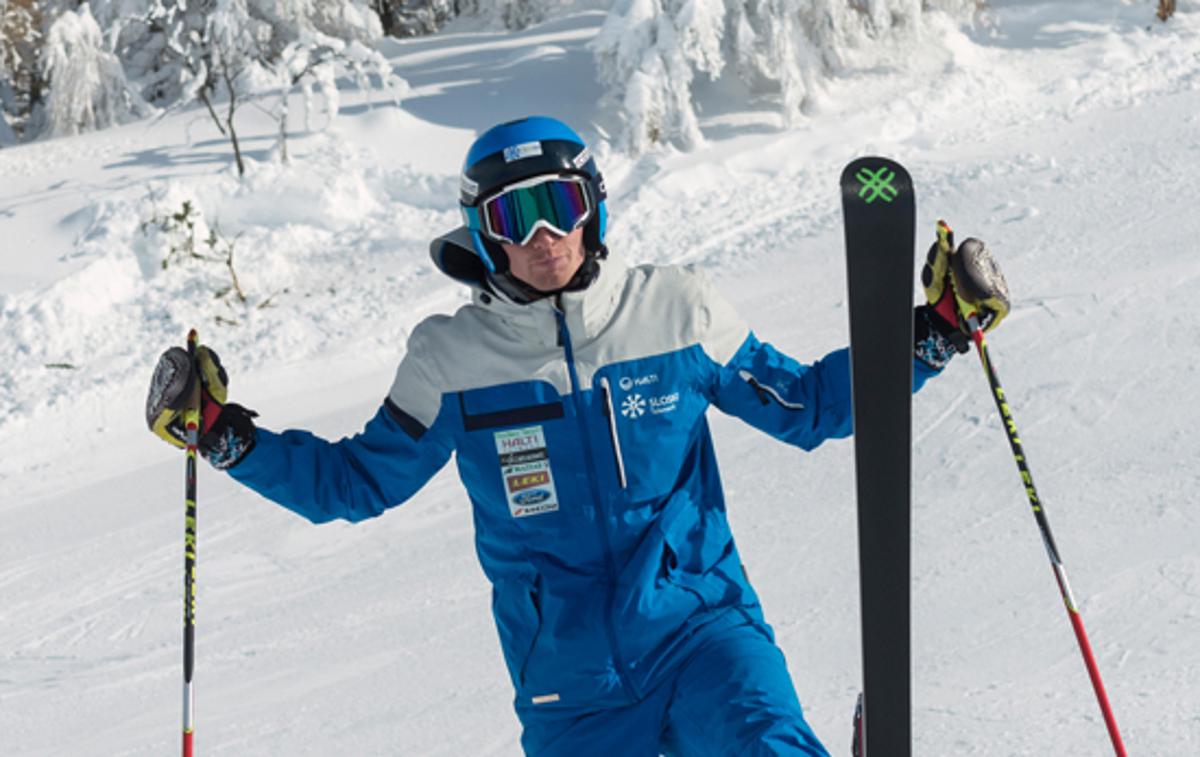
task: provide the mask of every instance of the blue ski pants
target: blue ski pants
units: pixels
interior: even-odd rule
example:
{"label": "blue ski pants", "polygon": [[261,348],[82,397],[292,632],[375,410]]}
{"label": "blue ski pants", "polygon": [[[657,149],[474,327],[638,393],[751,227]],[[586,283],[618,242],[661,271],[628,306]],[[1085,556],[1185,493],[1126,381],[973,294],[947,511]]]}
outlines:
{"label": "blue ski pants", "polygon": [[587,713],[566,715],[549,711],[527,710],[520,713],[524,728],[521,745],[530,757],[655,757],[660,754],[675,757],[752,757],[771,755],[830,757],[806,722],[782,654],[766,630],[751,620],[734,624],[717,622],[718,629],[703,633],[701,640],[667,680],[636,704]]}

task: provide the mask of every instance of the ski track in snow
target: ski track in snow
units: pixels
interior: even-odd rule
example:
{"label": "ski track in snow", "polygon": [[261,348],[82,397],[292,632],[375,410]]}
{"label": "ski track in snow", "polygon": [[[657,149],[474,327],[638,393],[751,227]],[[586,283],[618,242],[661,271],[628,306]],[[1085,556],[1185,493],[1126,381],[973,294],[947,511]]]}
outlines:
{"label": "ski track in snow", "polygon": [[[412,324],[466,300],[427,263],[427,239],[456,224],[456,171],[474,127],[563,99],[561,112],[586,129],[604,124],[585,46],[600,17],[583,13],[514,35],[467,31],[387,45],[399,73],[415,87],[403,108],[354,106],[329,131],[293,136],[291,166],[274,159],[271,125],[245,110],[251,174],[240,184],[229,170],[227,149],[196,114],[0,151],[0,230],[6,263],[0,290],[0,754],[162,754],[178,745],[182,464],[142,426],[143,388],[156,355],[195,323],[231,369],[233,398],[257,409],[271,428],[300,425],[332,438],[355,432],[379,405]],[[705,266],[759,334],[800,359],[815,359],[847,339],[837,175],[850,157],[877,151],[906,162],[917,184],[919,248],[932,239],[938,217],[994,247],[1016,296],[1012,314],[990,343],[1127,743],[1134,754],[1187,756],[1200,752],[1200,518],[1194,513],[1199,339],[1187,306],[1200,286],[1199,229],[1188,170],[1200,160],[1200,15],[1186,2],[1170,25],[1153,24],[1148,3],[993,1],[989,21],[961,33],[935,20],[920,45],[882,51],[906,62],[906,73],[850,68],[826,86],[815,115],[794,131],[778,132],[772,112],[735,112],[714,98],[701,126],[723,136],[688,154],[665,150],[634,161],[596,143],[611,186],[611,248],[633,261]],[[367,524],[311,526],[204,468],[200,477],[197,747],[211,754],[517,754],[519,732],[489,610],[489,589],[474,560],[469,505],[449,469],[402,509]],[[917,755],[1093,755],[1107,753],[1107,738],[977,360],[964,355],[916,398],[914,425],[914,728]],[[712,418],[737,540],[815,728],[835,753],[842,752],[860,679],[851,444],[831,443],[806,456],[716,414]],[[166,241],[140,225],[189,199],[234,247],[246,305],[212,295],[229,281],[221,264],[195,262],[160,268]],[[540,89],[531,79],[552,67],[554,85]]]}

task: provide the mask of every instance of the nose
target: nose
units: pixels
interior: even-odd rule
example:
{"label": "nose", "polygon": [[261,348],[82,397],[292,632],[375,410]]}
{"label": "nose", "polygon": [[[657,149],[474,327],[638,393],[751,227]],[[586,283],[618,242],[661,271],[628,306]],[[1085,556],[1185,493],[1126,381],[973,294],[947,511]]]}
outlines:
{"label": "nose", "polygon": [[548,229],[543,227],[538,229],[530,240],[527,246],[540,250],[548,250],[561,237]]}

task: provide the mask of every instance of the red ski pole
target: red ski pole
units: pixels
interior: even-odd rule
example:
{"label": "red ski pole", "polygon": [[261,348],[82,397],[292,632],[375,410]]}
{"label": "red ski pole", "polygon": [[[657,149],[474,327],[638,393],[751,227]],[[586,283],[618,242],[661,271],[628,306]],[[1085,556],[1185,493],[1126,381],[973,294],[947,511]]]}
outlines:
{"label": "red ski pole", "polygon": [[[1005,429],[1009,444],[1037,523],[1063,600],[1116,755],[1122,757],[1127,755],[1079,610],[1068,583],[1066,572],[1056,545],[1041,501],[1036,489],[1016,427],[1011,410],[990,357],[986,340],[977,315],[973,312],[964,314]],[[938,221],[938,243],[953,252],[953,233],[944,221]]]}

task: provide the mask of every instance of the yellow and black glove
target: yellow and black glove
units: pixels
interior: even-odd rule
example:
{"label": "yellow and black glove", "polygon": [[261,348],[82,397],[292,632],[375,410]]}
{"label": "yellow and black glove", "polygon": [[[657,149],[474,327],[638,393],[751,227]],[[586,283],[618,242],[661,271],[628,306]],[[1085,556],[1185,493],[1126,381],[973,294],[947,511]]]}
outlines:
{"label": "yellow and black glove", "polygon": [[928,304],[916,308],[914,327],[916,356],[932,367],[940,369],[957,353],[966,352],[969,348],[972,321],[985,332],[991,331],[1006,317],[1010,309],[1009,289],[995,257],[981,240],[969,237],[955,250],[952,230],[943,222],[938,223],[938,240],[931,247],[922,270],[922,283]]}
{"label": "yellow and black glove", "polygon": [[186,429],[184,423],[184,413],[190,402],[199,402],[200,420],[198,451],[217,468],[227,468],[237,463],[253,448],[256,436],[253,419],[257,414],[237,404],[226,404],[228,389],[228,377],[217,354],[205,345],[199,345],[193,359],[181,347],[171,347],[161,355],[155,368],[146,402],[146,422],[151,431],[169,443],[180,448],[186,446]]}

